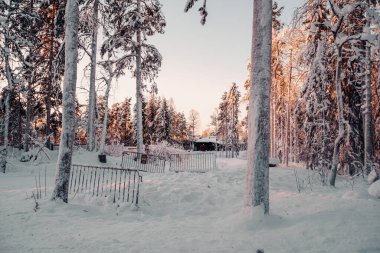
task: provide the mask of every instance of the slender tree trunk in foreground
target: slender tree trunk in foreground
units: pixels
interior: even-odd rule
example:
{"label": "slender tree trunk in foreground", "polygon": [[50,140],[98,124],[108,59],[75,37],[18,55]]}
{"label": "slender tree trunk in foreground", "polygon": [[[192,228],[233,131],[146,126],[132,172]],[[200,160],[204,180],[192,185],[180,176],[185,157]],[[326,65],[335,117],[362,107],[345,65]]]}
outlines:
{"label": "slender tree trunk in foreground", "polygon": [[269,160],[270,116],[270,96],[271,74],[272,15],[272,1],[262,0],[254,0],[253,25],[253,36],[251,62],[252,62],[251,82],[248,117],[249,127],[248,151],[247,182],[247,192],[246,205],[251,206],[262,206],[265,214],[269,214]]}
{"label": "slender tree trunk in foreground", "polygon": [[[142,85],[141,64],[141,29],[139,28],[137,32],[137,43],[136,70],[136,110],[137,116],[136,114],[137,123],[136,132],[137,150],[138,154],[143,152],[143,135],[142,114]],[[140,0],[137,0],[137,11],[140,12]]]}
{"label": "slender tree trunk in foreground", "polygon": [[92,36],[91,55],[91,59],[90,82],[89,100],[88,113],[88,121],[87,144],[87,151],[94,151],[95,147],[95,129],[94,125],[95,119],[95,82],[96,78],[97,50],[97,45],[98,23],[98,12],[99,0],[95,0],[93,8],[93,24],[94,24]]}
{"label": "slender tree trunk in foreground", "polygon": [[[8,24],[10,18],[10,14],[8,11],[7,16],[7,20],[5,26],[6,28],[4,36],[4,43],[5,47],[4,49],[5,53],[4,55],[5,69],[5,73],[7,81],[7,95],[5,101],[5,111],[4,120],[3,125],[4,123],[4,129],[3,133],[4,141],[2,149],[0,151],[0,167],[4,174],[6,171],[7,158],[8,150],[9,124],[10,114],[10,97],[13,90],[13,81],[12,76],[9,56],[10,50],[10,44],[9,40],[10,38],[10,34]],[[12,1],[9,1],[9,6],[12,6]]]}
{"label": "slender tree trunk in foreground", "polygon": [[68,202],[68,190],[70,173],[72,158],[72,150],[75,134],[75,96],[77,76],[78,43],[78,27],[79,19],[78,0],[68,0],[66,5],[65,28],[65,68],[63,90],[63,106],[62,131],[59,149],[59,153],[56,167],[55,188],[53,193],[52,200],[61,200],[66,203]]}
{"label": "slender tree trunk in foreground", "polygon": [[110,52],[108,52],[108,60],[107,65],[108,63],[107,70],[109,76],[106,81],[106,86],[107,86],[105,94],[105,113],[103,121],[102,129],[101,142],[100,140],[99,154],[103,155],[104,154],[105,144],[106,135],[107,131],[107,127],[109,111],[108,105],[109,95],[111,87],[113,75],[113,71],[112,67],[110,63]]}

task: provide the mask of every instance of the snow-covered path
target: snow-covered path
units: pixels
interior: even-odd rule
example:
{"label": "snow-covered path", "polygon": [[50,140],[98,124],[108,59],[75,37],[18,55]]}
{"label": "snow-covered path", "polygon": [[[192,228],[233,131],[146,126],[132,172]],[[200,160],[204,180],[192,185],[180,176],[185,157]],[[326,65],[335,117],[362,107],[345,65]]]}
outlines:
{"label": "snow-covered path", "polygon": [[[34,252],[38,253],[73,252],[158,252],[172,253],[182,252],[255,252],[259,247],[268,252],[360,252],[371,253],[380,252],[380,200],[371,197],[367,192],[368,186],[359,178],[353,185],[342,179],[338,180],[337,188],[323,187],[315,177],[311,188],[307,187],[298,194],[293,170],[284,168],[271,168],[270,179],[271,197],[271,214],[268,218],[257,214],[248,215],[243,208],[245,181],[245,161],[237,159],[218,160],[218,169],[210,173],[181,173],[145,174],[141,190],[140,209],[137,211],[125,204],[117,208],[111,203],[77,195],[69,205],[52,203],[46,199],[39,201],[40,209],[34,213],[34,200],[25,198],[31,195],[35,182],[34,176],[38,174],[38,170],[47,167],[48,192],[51,192],[54,175],[54,163],[38,166],[22,167],[21,163],[13,162],[20,168],[16,171],[0,176],[0,253]],[[86,161],[90,155],[83,154],[74,158],[82,162]],[[299,176],[304,179],[308,177],[308,171],[297,170]]]}

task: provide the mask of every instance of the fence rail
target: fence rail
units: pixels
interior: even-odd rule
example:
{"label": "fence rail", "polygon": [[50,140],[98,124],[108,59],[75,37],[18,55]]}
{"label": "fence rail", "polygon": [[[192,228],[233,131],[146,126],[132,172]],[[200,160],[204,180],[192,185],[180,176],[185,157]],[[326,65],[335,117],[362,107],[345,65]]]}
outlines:
{"label": "fence rail", "polygon": [[84,194],[89,194],[95,197],[113,197],[113,203],[120,202],[125,202],[123,201],[134,203],[138,206],[140,182],[142,182],[142,177],[137,170],[93,166],[79,165],[72,165],[71,170],[69,190],[70,195],[83,193]]}
{"label": "fence rail", "polygon": [[211,152],[205,153],[200,153],[177,154],[171,154],[169,157],[169,161],[170,165],[169,167],[171,171],[182,172],[205,172],[210,171],[216,168],[216,152]]}
{"label": "fence rail", "polygon": [[160,156],[148,154],[139,153],[130,151],[125,151],[124,153],[123,151],[122,159],[121,168],[128,169],[134,169],[140,171],[154,173],[164,173],[165,167],[165,158]]}

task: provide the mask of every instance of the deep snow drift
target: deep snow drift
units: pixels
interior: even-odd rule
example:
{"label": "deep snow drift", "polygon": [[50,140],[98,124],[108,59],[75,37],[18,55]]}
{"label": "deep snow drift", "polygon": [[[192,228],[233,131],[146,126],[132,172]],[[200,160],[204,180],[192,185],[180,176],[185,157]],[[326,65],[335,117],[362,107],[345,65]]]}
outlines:
{"label": "deep snow drift", "polygon": [[[37,165],[22,163],[12,159],[9,165],[11,171],[0,175],[0,253],[34,252],[39,253],[72,252],[110,253],[117,252],[158,252],[162,253],[209,252],[254,252],[258,249],[264,249],[266,253],[273,252],[295,253],[316,252],[355,252],[376,253],[380,252],[380,200],[368,194],[368,185],[361,177],[354,180],[339,178],[336,188],[321,185],[316,174],[297,168],[295,173],[293,169],[280,167],[270,169],[270,217],[264,217],[256,210],[251,214],[243,208],[245,183],[246,161],[242,159],[217,159],[218,169],[209,173],[185,173],[143,174],[140,196],[140,208],[137,210],[128,204],[122,204],[118,207],[105,199],[96,199],[83,195],[75,196],[69,204],[54,203],[48,200],[53,187],[55,168],[54,161]],[[34,212],[35,202],[30,196],[35,186],[35,177],[40,170],[42,176],[47,168],[48,197],[38,200],[39,209]],[[77,152],[74,158],[75,162],[85,164],[94,164],[97,158],[95,153]],[[295,174],[299,177],[303,187],[300,194],[296,185]],[[110,165],[119,166],[120,158],[108,159]]]}

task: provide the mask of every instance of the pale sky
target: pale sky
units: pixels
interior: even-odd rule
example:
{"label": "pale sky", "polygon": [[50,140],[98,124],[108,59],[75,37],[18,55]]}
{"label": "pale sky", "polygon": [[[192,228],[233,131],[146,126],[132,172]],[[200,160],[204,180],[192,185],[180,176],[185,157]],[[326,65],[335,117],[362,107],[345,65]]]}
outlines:
{"label": "pale sky", "polygon": [[[200,17],[196,7],[188,13],[184,13],[185,0],[161,0],[167,23],[165,34],[151,37],[148,42],[155,45],[163,56],[162,68],[156,81],[159,95],[174,99],[177,111],[184,112],[187,117],[191,108],[200,113],[202,130],[206,128],[210,122],[210,116],[219,103],[223,92],[228,90],[233,81],[237,83],[243,93],[243,86],[248,74],[246,68],[250,55],[250,47],[252,39],[252,0],[211,0],[207,1],[209,13],[205,27],[200,24]],[[114,86],[110,103],[123,101],[127,96],[134,98],[135,94],[135,81],[127,74],[128,78],[121,78]],[[301,4],[303,0],[278,0],[280,6],[286,6],[282,18],[285,23],[290,22],[295,8]]]}

